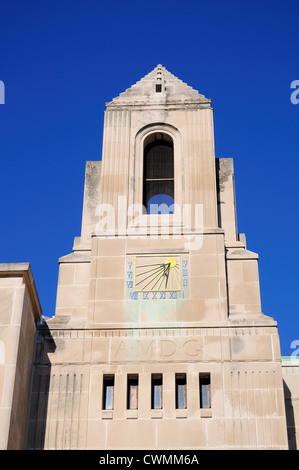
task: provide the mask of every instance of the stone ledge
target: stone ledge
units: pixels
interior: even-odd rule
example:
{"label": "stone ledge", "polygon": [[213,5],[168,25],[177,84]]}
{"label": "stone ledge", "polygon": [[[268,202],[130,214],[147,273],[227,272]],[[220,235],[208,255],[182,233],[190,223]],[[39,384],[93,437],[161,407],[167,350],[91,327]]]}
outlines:
{"label": "stone ledge", "polygon": [[0,278],[7,277],[5,278],[11,277],[22,276],[27,289],[35,320],[41,319],[42,315],[42,310],[39,299],[35,283],[30,264],[29,261],[25,263],[0,263]]}
{"label": "stone ledge", "polygon": [[90,252],[87,251],[82,253],[78,252],[74,252],[59,258],[59,263],[88,263],[91,261],[91,257]]}

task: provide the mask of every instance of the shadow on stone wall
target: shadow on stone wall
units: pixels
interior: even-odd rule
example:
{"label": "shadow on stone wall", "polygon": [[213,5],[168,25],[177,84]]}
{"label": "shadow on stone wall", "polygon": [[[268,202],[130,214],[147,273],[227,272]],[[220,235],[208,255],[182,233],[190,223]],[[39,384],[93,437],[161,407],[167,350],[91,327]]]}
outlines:
{"label": "shadow on stone wall", "polygon": [[293,407],[292,402],[292,395],[290,390],[284,380],[283,383],[285,400],[286,412],[287,430],[288,436],[289,450],[297,450],[295,420]]}
{"label": "shadow on stone wall", "polygon": [[56,346],[46,322],[42,321],[38,327],[36,335],[32,369],[31,390],[29,404],[29,410],[27,422],[27,428],[25,445],[25,449],[34,449],[39,450],[44,449],[45,445],[46,428],[48,408],[49,391],[51,371],[51,363],[48,354],[55,352]]}

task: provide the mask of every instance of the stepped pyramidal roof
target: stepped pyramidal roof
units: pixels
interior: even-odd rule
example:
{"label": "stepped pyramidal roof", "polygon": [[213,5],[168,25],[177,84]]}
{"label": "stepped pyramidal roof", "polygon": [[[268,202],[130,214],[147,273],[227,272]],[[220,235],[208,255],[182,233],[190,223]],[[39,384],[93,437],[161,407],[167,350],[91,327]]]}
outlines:
{"label": "stepped pyramidal roof", "polygon": [[166,68],[159,64],[149,73],[125,91],[111,101],[107,106],[111,106],[144,105],[156,103],[161,105],[182,104],[195,104],[197,103],[205,107],[210,107],[211,100],[207,98],[175,76],[169,72]]}

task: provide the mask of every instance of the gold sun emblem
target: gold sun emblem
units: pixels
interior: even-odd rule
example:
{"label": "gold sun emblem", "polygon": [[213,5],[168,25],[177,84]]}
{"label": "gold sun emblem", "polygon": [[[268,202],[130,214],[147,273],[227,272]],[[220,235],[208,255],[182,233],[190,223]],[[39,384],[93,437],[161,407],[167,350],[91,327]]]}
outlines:
{"label": "gold sun emblem", "polygon": [[140,255],[135,257],[134,282],[134,290],[143,292],[152,291],[179,291],[181,288],[181,278],[180,255],[174,255],[171,257],[160,255],[153,256],[153,255],[144,256]]}

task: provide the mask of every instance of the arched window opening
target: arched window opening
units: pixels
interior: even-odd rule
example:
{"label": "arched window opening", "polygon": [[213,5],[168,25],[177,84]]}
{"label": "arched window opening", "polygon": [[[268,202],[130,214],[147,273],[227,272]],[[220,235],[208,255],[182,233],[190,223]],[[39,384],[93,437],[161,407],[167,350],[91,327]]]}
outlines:
{"label": "arched window opening", "polygon": [[[145,140],[144,147],[144,165],[143,188],[143,202],[148,214],[155,213],[173,213],[174,195],[174,156],[173,141],[169,135],[161,133],[152,134]],[[156,205],[161,206],[159,209]]]}

